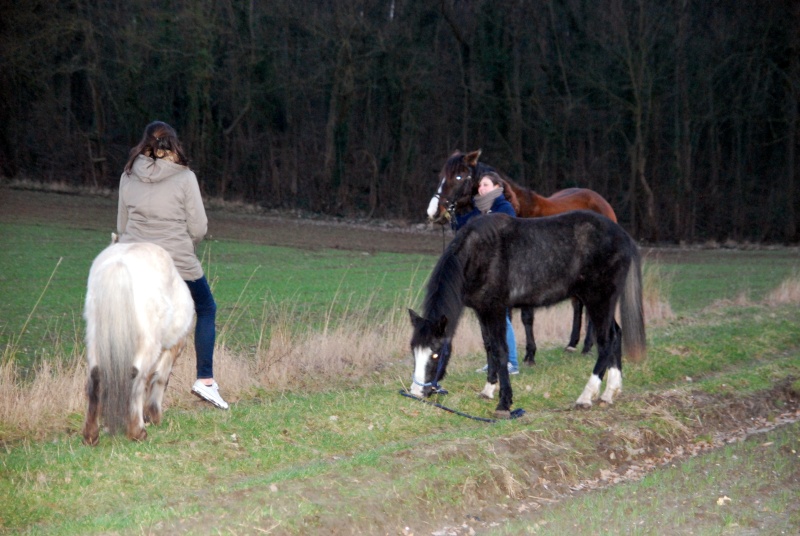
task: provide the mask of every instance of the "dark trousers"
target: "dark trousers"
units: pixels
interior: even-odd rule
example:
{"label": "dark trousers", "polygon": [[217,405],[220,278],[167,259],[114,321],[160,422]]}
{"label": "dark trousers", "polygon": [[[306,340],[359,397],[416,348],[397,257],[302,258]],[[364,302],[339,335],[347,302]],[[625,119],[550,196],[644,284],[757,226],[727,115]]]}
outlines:
{"label": "dark trousers", "polygon": [[195,281],[186,281],[191,293],[195,306],[196,315],[195,340],[197,375],[198,379],[213,378],[213,357],[216,334],[215,322],[216,314],[216,305],[209,285],[205,276]]}

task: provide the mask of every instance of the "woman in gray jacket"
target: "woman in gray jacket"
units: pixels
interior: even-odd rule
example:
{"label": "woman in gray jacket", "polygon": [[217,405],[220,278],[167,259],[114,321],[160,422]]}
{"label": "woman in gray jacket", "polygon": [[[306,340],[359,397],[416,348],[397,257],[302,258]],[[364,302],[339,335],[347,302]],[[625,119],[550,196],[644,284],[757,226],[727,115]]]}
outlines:
{"label": "woman in gray jacket", "polygon": [[117,225],[120,243],[149,242],[162,246],[171,256],[178,271],[190,289],[196,312],[195,342],[197,366],[197,380],[191,389],[194,394],[222,409],[228,409],[228,405],[219,394],[219,388],[213,377],[213,357],[216,333],[215,321],[216,305],[194,247],[205,237],[208,222],[196,176],[187,166],[188,162],[174,129],[164,122],[156,121],[147,125],[140,143],[133,148],[120,180]]}

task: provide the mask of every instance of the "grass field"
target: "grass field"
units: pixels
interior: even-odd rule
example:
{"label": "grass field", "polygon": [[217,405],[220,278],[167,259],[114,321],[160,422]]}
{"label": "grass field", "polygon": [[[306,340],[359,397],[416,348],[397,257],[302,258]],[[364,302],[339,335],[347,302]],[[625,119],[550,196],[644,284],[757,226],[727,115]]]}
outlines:
{"label": "grass field", "polygon": [[[800,392],[800,341],[796,250],[652,250],[646,256],[650,291],[666,313],[648,320],[649,357],[642,365],[625,365],[624,391],[615,406],[576,412],[570,408],[592,370],[593,358],[562,352],[570,312],[562,308],[537,315],[538,365],[512,378],[516,406],[526,409],[525,418],[488,425],[456,416],[398,395],[411,375],[406,307],[417,306],[435,256],[280,248],[227,240],[207,242],[202,253],[219,304],[218,379],[233,408],[226,413],[209,407],[188,395],[194,361],[185,353],[169,386],[164,422],[141,444],[102,434],[96,449],[81,444],[84,378],[81,309],[89,263],[108,241],[107,233],[42,224],[0,223],[0,279],[3,289],[0,341],[4,346],[0,383],[0,531],[17,534],[351,534],[561,534],[565,533],[696,534],[790,533],[800,525],[800,465],[797,417]],[[490,416],[495,404],[476,397],[484,379],[473,370],[484,362],[474,322],[467,317],[460,329],[443,404],[474,415]]]}

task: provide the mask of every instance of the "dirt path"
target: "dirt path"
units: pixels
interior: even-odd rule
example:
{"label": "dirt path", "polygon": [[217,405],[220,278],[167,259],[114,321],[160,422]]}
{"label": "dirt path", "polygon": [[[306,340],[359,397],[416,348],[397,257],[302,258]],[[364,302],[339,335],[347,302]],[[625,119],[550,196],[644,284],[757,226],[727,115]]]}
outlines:
{"label": "dirt path", "polygon": [[[260,211],[256,213],[245,208],[219,209],[211,204],[207,210],[209,221],[208,239],[224,239],[239,240],[268,245],[314,249],[327,248],[375,252],[415,253],[436,254],[442,251],[443,241],[451,240],[452,232],[448,230],[443,234],[440,226],[429,227],[421,219],[419,223],[361,221],[326,218],[305,214]],[[113,231],[116,223],[116,196],[84,196],[0,187],[0,221],[8,223],[41,223],[58,221],[74,228]]]}

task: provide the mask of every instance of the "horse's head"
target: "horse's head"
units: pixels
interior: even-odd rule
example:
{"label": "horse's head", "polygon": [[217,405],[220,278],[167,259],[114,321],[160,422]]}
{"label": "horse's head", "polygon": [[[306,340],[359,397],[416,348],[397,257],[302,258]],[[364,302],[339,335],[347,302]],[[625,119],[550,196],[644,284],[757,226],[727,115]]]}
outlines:
{"label": "horse's head", "polygon": [[481,150],[480,149],[467,153],[456,151],[448,158],[439,174],[439,187],[430,201],[427,212],[430,221],[434,223],[443,223],[452,217],[451,212],[464,206],[468,206],[474,189],[473,175],[475,175]]}
{"label": "horse's head", "polygon": [[415,397],[430,396],[434,388],[438,387],[438,382],[444,378],[451,350],[450,341],[444,332],[447,325],[447,319],[444,315],[438,320],[432,321],[421,316],[409,309],[413,332],[411,343],[411,349],[415,362],[415,366],[410,391]]}

